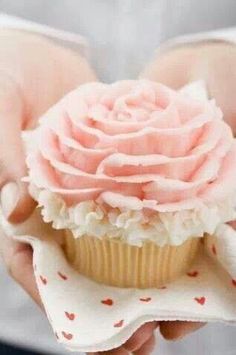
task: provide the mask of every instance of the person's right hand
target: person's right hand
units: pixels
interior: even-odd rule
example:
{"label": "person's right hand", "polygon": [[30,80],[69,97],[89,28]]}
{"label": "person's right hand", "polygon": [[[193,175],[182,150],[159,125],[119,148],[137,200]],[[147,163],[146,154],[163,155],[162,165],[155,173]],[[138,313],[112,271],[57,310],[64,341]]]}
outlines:
{"label": "person's right hand", "polygon": [[19,32],[11,30],[2,30],[0,33],[0,173],[1,207],[6,218],[11,222],[15,223],[22,222],[32,211],[34,205],[25,188],[21,181],[22,177],[26,175],[24,151],[21,139],[21,130],[34,125],[38,117],[43,113],[61,97],[70,90],[84,82],[96,80],[95,76],[86,61],[76,53],[68,49],[65,49],[42,37],[23,32]]}
{"label": "person's right hand", "polygon": [[[64,48],[45,38],[22,31],[8,30],[0,30],[0,191],[0,202],[2,211],[5,217],[9,222],[16,223],[22,222],[29,217],[34,209],[35,205],[28,193],[26,186],[22,183],[22,179],[27,173],[23,146],[21,138],[21,130],[35,125],[38,118],[42,114],[65,94],[80,84],[96,80],[95,75],[84,58],[77,53]],[[0,252],[11,275],[33,298],[37,303],[41,305],[33,274],[32,259],[32,251],[30,247],[7,238],[0,231]]]}
{"label": "person's right hand", "polygon": [[[23,222],[30,215],[34,208],[34,204],[21,180],[26,174],[24,150],[21,139],[21,129],[34,126],[38,117],[67,92],[82,83],[96,80],[96,77],[86,61],[79,55],[55,45],[46,39],[22,32],[10,31],[0,31],[0,173],[1,207],[6,218],[13,223]],[[38,292],[34,276],[32,261],[32,251],[30,246],[12,240],[4,236],[0,230],[0,251],[10,274],[27,292],[42,309],[43,307]],[[138,355],[149,354],[155,345],[154,332],[158,322],[145,323],[121,348],[107,352],[107,354],[127,354],[131,351]]]}

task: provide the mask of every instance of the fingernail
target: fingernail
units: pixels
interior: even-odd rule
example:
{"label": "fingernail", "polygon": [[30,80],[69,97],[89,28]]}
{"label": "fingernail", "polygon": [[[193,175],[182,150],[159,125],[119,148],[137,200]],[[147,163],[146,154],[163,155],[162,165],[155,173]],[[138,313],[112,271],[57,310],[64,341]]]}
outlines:
{"label": "fingernail", "polygon": [[20,194],[18,186],[15,182],[10,182],[3,186],[2,191],[1,189],[0,201],[3,214],[6,219],[9,219],[10,215],[11,216],[15,209],[19,200],[20,196]]}

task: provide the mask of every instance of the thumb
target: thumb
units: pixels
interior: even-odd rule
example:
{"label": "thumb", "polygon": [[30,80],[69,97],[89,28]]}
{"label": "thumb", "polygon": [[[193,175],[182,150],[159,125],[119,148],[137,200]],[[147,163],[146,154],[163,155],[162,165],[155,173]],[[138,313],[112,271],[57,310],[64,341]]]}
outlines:
{"label": "thumb", "polygon": [[231,127],[236,134],[236,106],[235,102],[236,80],[236,46],[226,43],[217,43],[211,42],[207,44],[177,47],[165,52],[157,54],[153,61],[149,63],[139,77],[161,82],[175,89],[179,89],[190,82],[198,80],[204,80],[206,84],[210,97],[214,98],[217,104],[221,109],[224,115],[224,119]]}
{"label": "thumb", "polygon": [[0,109],[0,190],[0,202],[3,214],[11,223],[18,223],[22,222],[30,215],[34,208],[34,203],[27,190],[26,184],[22,182],[22,177],[26,176],[27,170],[25,164],[25,157],[23,145],[21,138],[21,131],[23,124],[23,118],[25,114],[23,101],[19,91],[12,81],[6,80],[0,84],[0,100],[1,104]]}
{"label": "thumb", "polygon": [[0,200],[3,214],[8,221],[12,223],[20,223],[27,219],[30,215],[34,209],[35,203],[28,193],[27,188],[23,183],[11,182],[7,182],[3,187],[1,191]]}
{"label": "thumb", "polygon": [[197,57],[192,49],[193,48],[183,48],[177,49],[173,49],[169,51],[163,53],[159,53],[154,57],[152,61],[145,66],[144,70],[140,73],[139,77],[142,79],[147,79],[160,82],[174,89],[178,89],[184,86],[192,80],[192,72],[196,65]]}

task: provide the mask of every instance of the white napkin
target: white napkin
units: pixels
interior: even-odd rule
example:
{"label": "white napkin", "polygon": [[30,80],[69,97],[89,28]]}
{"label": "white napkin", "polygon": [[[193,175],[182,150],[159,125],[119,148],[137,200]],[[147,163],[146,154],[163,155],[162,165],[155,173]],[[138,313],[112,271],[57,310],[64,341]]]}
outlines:
{"label": "white napkin", "polygon": [[[213,321],[221,321],[231,323],[236,321],[236,233],[231,227],[224,225],[219,228],[214,238],[210,238],[204,245],[195,263],[186,275],[177,281],[167,285],[160,289],[149,289],[143,290],[114,288],[98,284],[78,274],[67,262],[57,240],[60,242],[60,232],[53,231],[50,226],[43,223],[39,211],[37,209],[30,219],[23,224],[15,227],[7,223],[0,214],[0,223],[8,236],[14,236],[20,241],[30,243],[34,251],[33,259],[35,276],[41,297],[54,332],[59,342],[72,351],[87,352],[103,351],[118,347],[126,341],[142,323],[154,320],[183,320],[208,322]],[[206,100],[207,94],[204,83],[198,82],[185,87],[182,91],[201,100]],[[53,232],[54,238],[48,239]]]}
{"label": "white napkin", "polygon": [[80,275],[68,264],[58,243],[48,239],[48,235],[56,231],[50,231],[50,226],[43,223],[38,209],[29,220],[16,228],[2,219],[1,223],[5,232],[10,236],[15,235],[19,241],[30,243],[34,251],[33,261],[37,285],[50,322],[58,341],[71,350],[84,352],[105,351],[119,346],[127,340],[139,326],[148,321],[157,320],[183,320],[208,322],[213,321],[236,322],[236,233],[230,226],[223,226],[218,230],[217,235],[206,243],[206,247],[202,246],[202,250],[196,262],[185,276],[161,289],[149,289],[143,290],[114,288],[98,284]]}

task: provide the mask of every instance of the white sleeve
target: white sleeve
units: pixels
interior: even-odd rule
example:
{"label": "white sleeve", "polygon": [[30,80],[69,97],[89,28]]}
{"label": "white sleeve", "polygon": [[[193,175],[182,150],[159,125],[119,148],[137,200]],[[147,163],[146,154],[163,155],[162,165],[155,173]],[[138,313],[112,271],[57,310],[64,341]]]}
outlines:
{"label": "white sleeve", "polygon": [[213,41],[219,42],[227,42],[232,44],[236,44],[236,27],[234,28],[229,28],[223,29],[207,32],[202,32],[195,34],[191,34],[178,37],[169,40],[162,44],[160,48],[160,51],[164,51],[181,45],[189,45],[197,43]]}
{"label": "white sleeve", "polygon": [[86,39],[82,36],[78,34],[56,29],[48,26],[39,24],[17,17],[5,14],[0,12],[0,28],[9,29],[17,29],[37,33],[41,35],[45,36],[54,41],[62,45],[63,46],[68,47],[74,50],[79,52],[84,55],[87,55],[88,51],[88,43]]}

